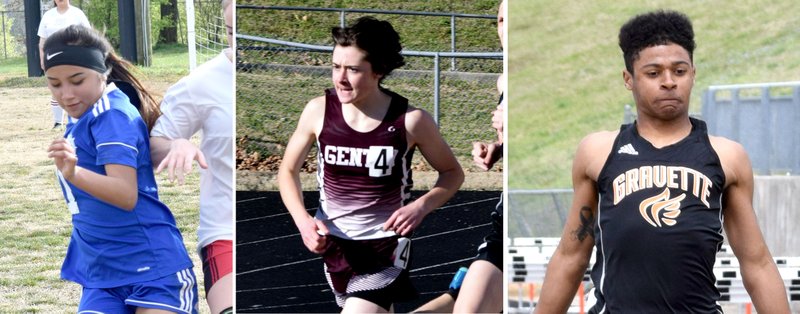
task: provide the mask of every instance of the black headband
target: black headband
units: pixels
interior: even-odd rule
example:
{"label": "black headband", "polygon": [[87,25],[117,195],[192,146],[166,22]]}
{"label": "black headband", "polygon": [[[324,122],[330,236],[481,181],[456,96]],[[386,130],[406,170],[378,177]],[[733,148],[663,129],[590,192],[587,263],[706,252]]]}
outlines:
{"label": "black headband", "polygon": [[107,70],[105,63],[105,55],[101,50],[88,47],[64,45],[51,48],[45,51],[44,62],[45,71],[46,70],[54,66],[63,65],[71,65],[83,67],[91,69],[104,74]]}

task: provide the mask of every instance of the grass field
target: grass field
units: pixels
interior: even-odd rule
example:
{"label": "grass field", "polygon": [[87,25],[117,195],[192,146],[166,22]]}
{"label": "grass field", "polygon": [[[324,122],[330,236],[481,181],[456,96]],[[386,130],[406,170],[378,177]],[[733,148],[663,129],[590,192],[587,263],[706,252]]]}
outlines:
{"label": "grass field", "polygon": [[[0,179],[0,240],[4,244],[0,249],[0,312],[54,313],[75,312],[80,295],[80,285],[58,279],[71,231],[70,215],[65,206],[61,191],[55,179],[53,162],[47,158],[46,148],[52,140],[63,135],[63,130],[51,130],[52,116],[48,103],[50,95],[42,78],[27,78],[25,59],[0,60],[0,105],[5,111],[0,120]],[[184,237],[186,247],[193,260],[202,292],[202,272],[196,252],[198,212],[199,177],[194,173],[183,186],[172,184],[159,175],[160,198],[171,208]],[[187,73],[186,47],[172,46],[154,50],[153,67],[143,70],[140,79],[158,94],[163,94],[167,87]],[[204,314],[209,311],[202,298],[198,304]]]}
{"label": "grass field", "polygon": [[724,1],[720,0],[694,1],[657,0],[653,1],[510,1],[509,6],[509,146],[508,164],[510,189],[567,188],[571,186],[570,171],[575,148],[583,136],[594,131],[617,129],[622,122],[624,105],[633,103],[630,93],[623,87],[622,72],[624,65],[617,39],[619,27],[633,15],[658,8],[667,8],[685,12],[693,21],[697,46],[694,57],[697,73],[690,112],[700,112],[702,90],[712,85],[800,80],[800,15],[789,13],[797,11],[794,1]]}

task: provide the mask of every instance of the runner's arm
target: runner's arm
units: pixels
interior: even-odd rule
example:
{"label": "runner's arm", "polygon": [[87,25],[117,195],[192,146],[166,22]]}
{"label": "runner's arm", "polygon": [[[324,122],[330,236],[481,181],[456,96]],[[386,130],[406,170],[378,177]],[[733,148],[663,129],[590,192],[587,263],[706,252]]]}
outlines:
{"label": "runner's arm", "polygon": [[393,230],[400,235],[407,235],[419,225],[426,215],[446,202],[454,195],[463,182],[464,174],[462,169],[449,147],[440,134],[437,126],[430,115],[425,111],[417,109],[410,109],[406,115],[406,127],[411,144],[416,145],[426,160],[438,173],[438,179],[432,189],[411,203],[395,211],[384,225],[384,230]]}
{"label": "runner's arm", "polygon": [[575,295],[579,285],[588,266],[594,242],[594,231],[598,201],[598,193],[595,186],[595,180],[589,175],[588,166],[594,154],[590,141],[588,137],[579,144],[572,168],[572,176],[574,193],[573,200],[563,231],[559,244],[548,264],[538,304],[534,313],[566,313]]}
{"label": "runner's arm", "polygon": [[307,213],[303,200],[300,178],[300,171],[312,145],[316,138],[317,127],[324,115],[324,98],[316,98],[309,102],[302,113],[295,131],[288,142],[278,173],[278,181],[280,193],[284,204],[288,210],[300,232],[306,247],[314,253],[321,253],[325,245],[325,237],[318,234],[318,230],[325,234],[328,232],[323,223],[316,220]]}
{"label": "runner's arm", "polygon": [[724,227],[730,244],[733,251],[739,261],[745,288],[753,301],[757,311],[761,313],[789,313],[789,305],[785,287],[758,225],[752,204],[754,183],[751,165],[744,148],[739,144],[732,141],[720,139],[715,147],[719,154],[725,170],[727,185],[723,194]]}

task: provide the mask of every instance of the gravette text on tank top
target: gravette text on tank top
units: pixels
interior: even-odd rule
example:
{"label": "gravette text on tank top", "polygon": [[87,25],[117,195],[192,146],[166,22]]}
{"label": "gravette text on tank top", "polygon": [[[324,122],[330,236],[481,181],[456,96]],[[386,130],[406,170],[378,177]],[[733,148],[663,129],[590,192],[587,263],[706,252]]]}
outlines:
{"label": "gravette text on tank top", "polygon": [[393,146],[370,146],[366,148],[347,147],[343,146],[326,145],[324,149],[324,160],[326,164],[341,166],[362,167],[369,168],[369,175],[372,177],[379,177],[391,175],[394,162],[398,152]]}
{"label": "gravette text on tank top", "polygon": [[[613,181],[614,201],[614,205],[616,205],[629,195],[642,189],[659,188],[665,188],[665,191],[660,193],[653,198],[649,198],[641,203],[645,206],[645,202],[652,203],[656,206],[660,204],[666,208],[672,208],[673,204],[677,203],[685,197],[685,193],[672,199],[669,198],[669,188],[682,190],[693,195],[699,199],[706,207],[710,208],[709,199],[711,193],[712,183],[711,179],[699,171],[691,168],[679,166],[669,166],[658,165],[654,166],[644,166],[628,170],[616,177]],[[664,203],[670,201],[671,203]]]}

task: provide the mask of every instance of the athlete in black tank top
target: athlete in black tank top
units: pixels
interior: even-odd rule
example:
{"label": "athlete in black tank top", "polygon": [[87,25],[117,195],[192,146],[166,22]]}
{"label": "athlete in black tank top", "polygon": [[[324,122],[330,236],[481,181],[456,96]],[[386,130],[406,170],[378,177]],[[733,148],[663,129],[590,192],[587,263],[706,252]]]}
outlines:
{"label": "athlete in black tank top", "polygon": [[564,313],[569,308],[589,263],[593,246],[598,250],[592,276],[597,301],[589,313],[719,313],[722,308],[716,303],[720,298],[713,273],[715,254],[723,240],[722,229],[739,261],[744,284],[757,310],[762,313],[789,313],[787,295],[779,273],[760,232],[752,206],[753,175],[747,154],[740,144],[720,137],[709,136],[702,121],[690,118],[688,111],[696,70],[693,63],[694,33],[689,19],[682,13],[671,11],[657,11],[634,16],[620,29],[619,42],[624,58],[623,82],[636,104],[638,118],[634,124],[623,126],[619,132],[596,132],[585,137],[578,146],[572,168],[573,200],[559,245],[549,262],[535,313]]}
{"label": "athlete in black tank top", "polygon": [[635,123],[622,126],[598,179],[600,202],[594,234],[597,250],[596,262],[592,271],[592,279],[595,283],[597,302],[590,313],[608,312],[667,313],[716,313],[719,307],[716,303],[720,295],[715,286],[713,267],[716,253],[723,240],[720,198],[724,184],[724,174],[718,157],[711,145],[703,121],[691,119],[692,130],[688,137],[672,145],[656,149],[638,134]]}

